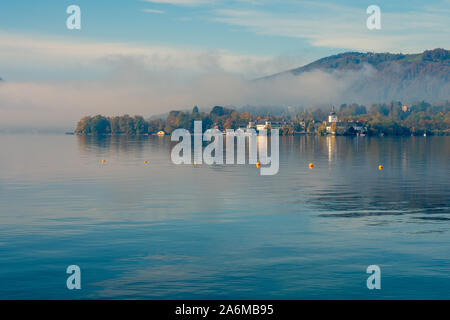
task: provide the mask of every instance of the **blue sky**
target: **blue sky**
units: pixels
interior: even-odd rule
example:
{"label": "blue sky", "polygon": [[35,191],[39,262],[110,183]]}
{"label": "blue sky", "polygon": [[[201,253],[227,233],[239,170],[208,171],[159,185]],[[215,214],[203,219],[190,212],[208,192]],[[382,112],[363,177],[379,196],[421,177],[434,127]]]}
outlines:
{"label": "blue sky", "polygon": [[[0,7],[0,39],[7,37],[9,47],[14,46],[13,41],[53,42],[63,47],[68,43],[89,49],[88,44],[114,43],[135,48],[162,48],[179,51],[181,55],[183,50],[232,56],[254,61],[266,61],[270,67],[260,69],[260,65],[243,68],[241,72],[256,77],[258,68],[263,73],[276,71],[300,65],[328,55],[350,50],[365,51],[414,52],[437,47],[448,47],[450,40],[450,0],[418,1],[345,1],[243,0],[73,0],[16,0],[1,2]],[[80,5],[82,12],[82,31],[70,31],[65,27],[66,9],[71,4]],[[379,5],[382,13],[382,29],[369,31],[366,27],[366,8],[372,4]],[[13,78],[22,78],[26,69],[13,71],[2,58],[0,67]],[[227,71],[240,72],[239,68],[222,67]],[[19,45],[15,50],[24,50]],[[107,45],[104,54],[108,55]],[[35,53],[45,55],[44,51]],[[123,53],[128,54],[124,47]]]}
{"label": "blue sky", "polygon": [[[5,81],[0,86],[0,124],[23,123],[24,119],[31,121],[72,123],[85,114],[102,113],[106,114],[137,113],[146,116],[174,109],[191,108],[195,104],[206,108],[215,104],[232,105],[273,102],[288,105],[334,101],[338,94],[339,84],[322,75],[314,79],[290,81],[268,88],[248,87],[248,80],[298,67],[323,57],[347,51],[413,53],[438,47],[450,49],[450,0],[419,1],[415,0],[323,1],[273,0],[21,0],[0,1],[0,75]],[[381,8],[381,30],[370,30],[366,27],[367,7],[374,4]],[[74,4],[81,8],[81,30],[66,29],[67,7]],[[327,94],[321,91],[327,81],[334,88],[327,88]],[[304,89],[314,83],[314,88]]]}

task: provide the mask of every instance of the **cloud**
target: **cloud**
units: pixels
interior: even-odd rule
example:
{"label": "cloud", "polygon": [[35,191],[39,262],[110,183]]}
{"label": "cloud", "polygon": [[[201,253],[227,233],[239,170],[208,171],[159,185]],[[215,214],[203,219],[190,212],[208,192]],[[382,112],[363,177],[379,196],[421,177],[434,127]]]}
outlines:
{"label": "cloud", "polygon": [[236,27],[241,27],[256,34],[306,39],[314,46],[338,48],[365,51],[416,52],[431,48],[449,46],[449,40],[450,26],[447,12],[428,8],[412,11],[406,7],[404,12],[390,12],[381,10],[382,29],[373,31],[366,29],[366,23],[367,15],[364,8],[356,8],[330,3],[323,3],[301,2],[296,8],[292,8],[290,12],[275,10],[270,11],[262,8],[258,10],[250,9],[218,9],[214,11],[213,21],[224,23]]}
{"label": "cloud", "polygon": [[166,11],[154,9],[142,9],[143,12],[148,13],[164,14],[165,12]]}
{"label": "cloud", "polygon": [[354,101],[352,96],[348,94],[348,89],[363,78],[371,74],[369,69],[359,72],[337,73],[331,74],[319,71],[309,73],[299,76],[285,74],[279,77],[262,81],[249,81],[239,76],[217,71],[184,78],[180,78],[178,72],[157,72],[148,68],[145,59],[134,57],[117,57],[105,63],[110,71],[102,78],[82,81],[10,82],[0,84],[0,126],[5,127],[17,126],[46,127],[58,127],[65,126],[67,130],[72,129],[81,116],[99,114],[110,115],[131,114],[140,114],[147,117],[153,114],[163,113],[175,109],[190,109],[195,105],[205,108],[210,108],[215,105],[235,106],[256,105],[277,106],[331,104]]}
{"label": "cloud", "polygon": [[193,6],[207,4],[214,3],[217,1],[211,0],[143,0],[146,2],[161,4],[181,5],[182,6]]}
{"label": "cloud", "polygon": [[[176,71],[181,74],[186,73],[195,74],[216,71],[244,74],[250,77],[256,77],[280,71],[280,62],[272,62],[273,58],[269,56],[247,55],[238,55],[224,49],[208,50],[189,48],[180,48],[167,46],[143,45],[115,42],[102,42],[71,40],[53,37],[41,37],[0,33],[0,66],[1,70],[9,69],[30,71],[44,69],[41,74],[45,74],[45,70],[60,71],[67,74],[74,71],[85,70],[100,72],[104,69],[105,63],[118,57],[138,57],[145,62],[147,68],[157,71]],[[3,73],[2,78],[9,78]]]}
{"label": "cloud", "polygon": [[[116,56],[107,59],[102,62],[107,71],[102,77],[88,80],[23,82],[10,82],[0,83],[0,128],[23,127],[59,127],[64,126],[66,130],[74,129],[76,122],[85,115],[102,114],[108,116],[127,114],[133,115],[138,114],[148,117],[155,114],[165,113],[171,110],[187,110],[197,105],[201,108],[210,109],[216,105],[241,107],[246,105],[261,106],[327,106],[345,103],[361,103],[366,104],[396,100],[409,101],[428,98],[430,94],[420,80],[410,83],[407,88],[392,87],[381,78],[376,70],[368,65],[357,71],[346,70],[329,72],[319,71],[306,72],[296,76],[290,73],[257,81],[249,80],[238,75],[228,73],[212,68],[210,72],[180,76],[180,72],[153,70],[144,57],[126,56]],[[448,99],[448,82],[442,84],[439,98]],[[387,91],[390,96],[383,96]]]}

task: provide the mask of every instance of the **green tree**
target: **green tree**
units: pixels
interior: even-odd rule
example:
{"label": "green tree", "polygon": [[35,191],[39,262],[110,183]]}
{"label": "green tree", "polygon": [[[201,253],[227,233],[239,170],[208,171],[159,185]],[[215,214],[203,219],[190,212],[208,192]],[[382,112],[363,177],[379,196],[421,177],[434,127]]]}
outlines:
{"label": "green tree", "polygon": [[135,134],[141,135],[142,134],[148,133],[148,123],[144,120],[145,119],[141,116],[136,115],[134,118],[134,130]]}
{"label": "green tree", "polygon": [[93,134],[100,135],[107,134],[111,132],[109,120],[103,116],[99,115],[97,115],[92,118],[91,127],[91,133]]}
{"label": "green tree", "polygon": [[135,130],[134,119],[132,118],[127,114],[119,118],[119,123],[120,131],[128,135],[132,135],[135,134]]}
{"label": "green tree", "polygon": [[318,134],[322,136],[326,135],[327,132],[325,124],[322,123],[318,129]]}

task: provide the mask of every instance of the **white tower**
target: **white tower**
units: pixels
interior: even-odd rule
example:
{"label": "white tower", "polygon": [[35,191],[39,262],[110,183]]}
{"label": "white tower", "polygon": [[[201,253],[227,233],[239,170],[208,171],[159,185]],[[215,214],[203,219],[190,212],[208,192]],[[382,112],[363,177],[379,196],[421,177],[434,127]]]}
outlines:
{"label": "white tower", "polygon": [[330,123],[334,123],[338,122],[338,118],[334,110],[334,105],[331,110],[330,114],[328,118],[328,122]]}

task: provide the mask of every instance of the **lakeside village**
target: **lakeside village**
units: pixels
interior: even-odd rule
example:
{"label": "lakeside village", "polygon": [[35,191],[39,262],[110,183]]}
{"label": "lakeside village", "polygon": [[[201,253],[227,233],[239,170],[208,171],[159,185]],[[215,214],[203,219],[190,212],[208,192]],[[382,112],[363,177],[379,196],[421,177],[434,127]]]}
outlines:
{"label": "lakeside village", "polygon": [[[434,135],[450,135],[450,105],[448,101],[439,105],[434,105],[424,102],[408,105],[396,101],[389,104],[376,104],[367,109],[364,105],[353,104],[349,105],[343,104],[337,109],[333,106],[326,108],[313,108],[300,110],[285,110],[275,109],[267,110],[254,108],[250,111],[243,109],[239,111],[234,109],[216,106],[209,112],[200,112],[197,106],[191,112],[185,111],[171,111],[167,116],[146,120],[141,116],[132,117],[128,115],[112,117],[105,117],[100,115],[84,117],[80,120],[74,133],[78,135],[114,135],[118,134],[133,135],[170,135],[175,129],[183,128],[193,133],[195,121],[202,121],[203,130],[214,128],[219,130],[226,134],[227,129],[238,130],[253,129],[257,131],[264,130],[279,129],[280,135],[286,136],[291,135],[314,134],[320,135],[381,136]],[[258,112],[259,116],[251,114]]]}
{"label": "lakeside village", "polygon": [[[269,131],[273,129],[279,129],[282,135],[291,135],[313,133],[317,132],[322,135],[326,134],[341,135],[352,135],[365,136],[367,133],[367,129],[362,122],[354,121],[348,121],[344,122],[340,121],[333,106],[329,115],[327,121],[319,122],[316,123],[313,119],[308,126],[304,118],[300,122],[292,121],[271,121],[267,120],[261,121],[250,121],[245,129],[255,129],[258,131],[265,130]],[[218,126],[214,128],[221,130]],[[244,127],[239,129],[244,130]]]}

